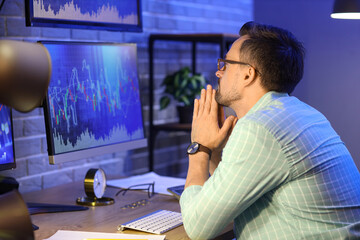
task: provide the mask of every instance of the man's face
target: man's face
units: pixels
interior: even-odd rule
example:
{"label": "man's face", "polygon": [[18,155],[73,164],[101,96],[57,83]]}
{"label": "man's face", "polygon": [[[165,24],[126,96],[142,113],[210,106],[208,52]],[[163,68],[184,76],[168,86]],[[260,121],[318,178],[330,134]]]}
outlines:
{"label": "man's face", "polygon": [[[241,72],[244,69],[242,65],[225,63],[225,70],[223,71],[217,70],[216,75],[219,79],[218,88],[216,92],[215,98],[218,104],[229,107],[236,101],[241,99],[241,85],[239,80]],[[241,61],[240,56],[240,48],[243,42],[248,37],[242,36],[233,43],[225,58],[226,60]]]}

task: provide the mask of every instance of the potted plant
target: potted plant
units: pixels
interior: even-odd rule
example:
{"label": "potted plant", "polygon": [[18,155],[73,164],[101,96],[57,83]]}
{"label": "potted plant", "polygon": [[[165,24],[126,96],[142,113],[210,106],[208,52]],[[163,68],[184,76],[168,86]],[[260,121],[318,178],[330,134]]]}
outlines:
{"label": "potted plant", "polygon": [[179,115],[180,123],[191,123],[192,119],[193,107],[193,102],[196,97],[200,94],[202,88],[204,88],[206,84],[206,79],[200,74],[191,74],[189,67],[184,67],[178,71],[165,77],[161,85],[165,87],[164,93],[165,95],[161,97],[160,102],[160,110],[164,109],[168,106],[172,99],[176,100],[178,104],[177,108]]}

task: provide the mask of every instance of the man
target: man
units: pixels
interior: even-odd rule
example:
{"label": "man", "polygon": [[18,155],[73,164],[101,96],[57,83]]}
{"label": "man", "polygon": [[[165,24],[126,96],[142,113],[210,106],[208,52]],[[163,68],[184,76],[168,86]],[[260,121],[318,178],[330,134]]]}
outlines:
{"label": "man", "polygon": [[[350,154],[325,117],[316,110],[294,97],[289,96],[303,75],[303,47],[292,34],[285,30],[270,26],[248,22],[240,29],[240,38],[234,42],[225,59],[219,59],[216,75],[219,79],[219,85],[216,91],[210,86],[202,90],[200,100],[195,99],[191,138],[192,144],[188,147],[189,165],[185,188],[180,200],[181,208],[185,230],[192,239],[206,239],[216,237],[229,223],[233,222],[236,239],[341,239],[349,237],[359,238],[359,228],[356,222],[360,222],[360,176]],[[236,112],[237,117],[229,117],[220,124],[218,117],[219,105],[229,107]]]}

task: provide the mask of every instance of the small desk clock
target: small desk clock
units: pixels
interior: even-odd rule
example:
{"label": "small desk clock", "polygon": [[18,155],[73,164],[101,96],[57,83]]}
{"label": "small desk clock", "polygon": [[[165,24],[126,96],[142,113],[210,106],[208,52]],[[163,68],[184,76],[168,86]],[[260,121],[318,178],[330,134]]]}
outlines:
{"label": "small desk clock", "polygon": [[109,205],[114,203],[114,199],[106,197],[103,196],[105,192],[106,186],[106,177],[105,173],[102,169],[98,168],[99,169],[92,168],[87,171],[84,181],[84,188],[86,195],[86,197],[80,197],[76,199],[77,204],[89,206],[100,206]]}

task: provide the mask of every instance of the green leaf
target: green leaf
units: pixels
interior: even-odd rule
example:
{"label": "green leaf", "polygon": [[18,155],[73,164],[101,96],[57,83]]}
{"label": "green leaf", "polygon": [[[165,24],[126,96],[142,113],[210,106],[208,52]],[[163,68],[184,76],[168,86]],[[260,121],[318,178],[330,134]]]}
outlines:
{"label": "green leaf", "polygon": [[197,89],[197,84],[196,79],[192,78],[191,80],[191,84],[193,89]]}
{"label": "green leaf", "polygon": [[187,83],[187,80],[184,79],[181,81],[180,88],[182,88],[186,87]]}
{"label": "green leaf", "polygon": [[201,85],[201,86],[205,87],[206,85],[206,80],[202,75],[200,79]]}
{"label": "green leaf", "polygon": [[179,98],[181,94],[181,89],[176,89],[174,95],[175,98],[178,99],[179,99]]}
{"label": "green leaf", "polygon": [[190,101],[186,96],[182,96],[181,98],[182,102],[186,105],[190,105]]}
{"label": "green leaf", "polygon": [[160,103],[160,110],[162,110],[166,108],[169,104],[171,100],[170,99],[168,96],[163,96],[162,98],[161,96]]}
{"label": "green leaf", "polygon": [[194,75],[194,78],[202,85],[200,86],[205,86],[206,84],[206,80],[202,75],[198,74],[196,75]]}
{"label": "green leaf", "polygon": [[174,87],[177,88],[178,88],[178,87],[180,84],[180,76],[177,74],[176,73],[174,80]]}

